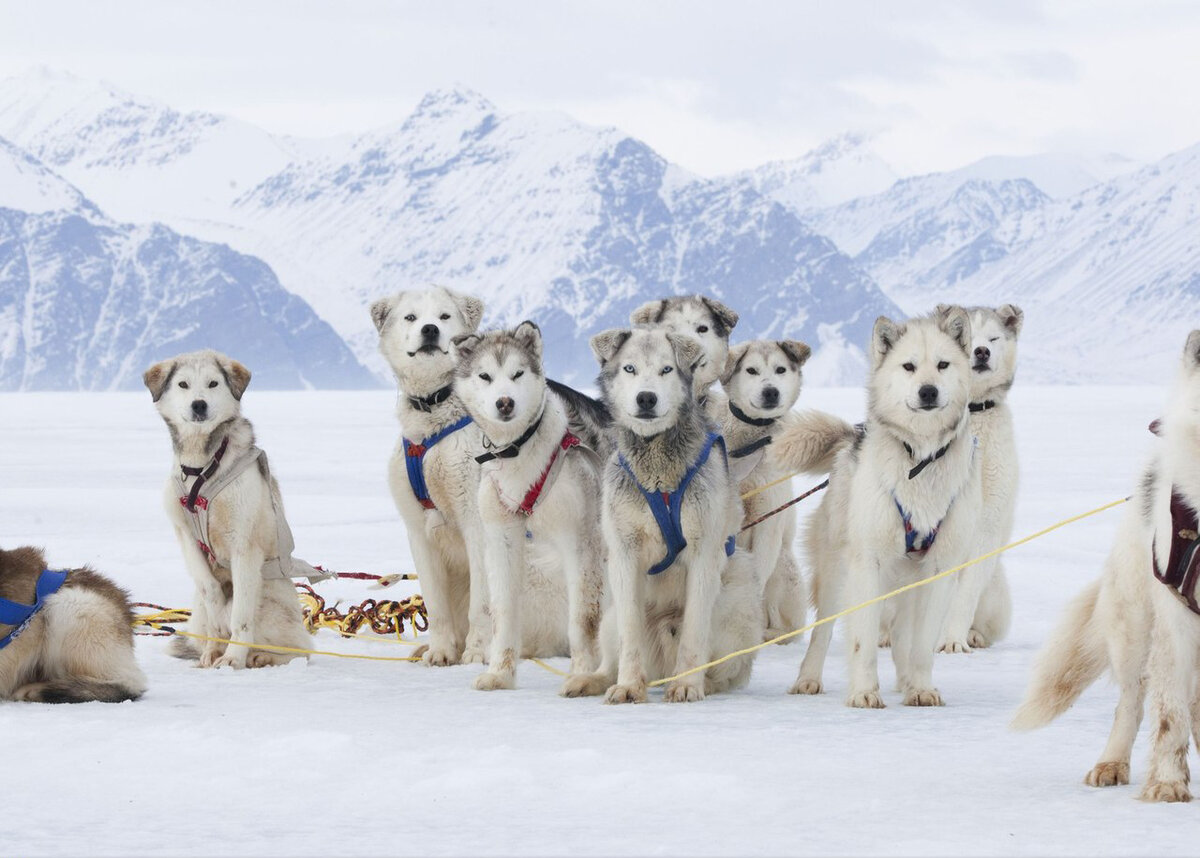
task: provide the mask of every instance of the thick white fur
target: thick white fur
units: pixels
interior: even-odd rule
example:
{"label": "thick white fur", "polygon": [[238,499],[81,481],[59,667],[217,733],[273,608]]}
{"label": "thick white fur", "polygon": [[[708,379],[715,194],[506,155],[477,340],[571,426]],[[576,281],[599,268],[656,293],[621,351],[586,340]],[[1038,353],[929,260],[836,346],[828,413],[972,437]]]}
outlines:
{"label": "thick white fur", "polygon": [[[257,466],[250,465],[208,504],[210,544],[218,557],[229,558],[229,566],[212,568],[197,544],[173,477],[167,478],[163,501],[183,553],[185,565],[196,586],[195,602],[187,630],[210,638],[306,649],[310,638],[304,627],[299,603],[290,579],[263,579],[264,561],[277,555],[278,529],[274,510],[284,513],[277,483],[267,480]],[[230,440],[222,463],[231,464],[254,444],[253,429],[241,415],[240,399],[251,374],[237,362],[211,351],[188,353],[150,367],[144,378],[156,400],[156,407],[171,431],[173,442],[172,476],[184,465],[203,468],[209,463],[223,436]],[[199,647],[200,667],[257,667],[285,663],[299,655],[204,640]],[[198,400],[208,403],[207,420],[193,420],[192,403]],[[181,643],[178,652],[190,656],[195,648]]]}
{"label": "thick white fur", "polygon": [[[595,671],[599,660],[598,639],[603,591],[603,543],[595,526],[599,518],[600,479],[595,454],[579,449],[563,452],[560,445],[569,423],[563,405],[546,387],[541,360],[541,334],[532,322],[524,322],[515,331],[463,336],[456,339],[461,361],[455,389],[495,450],[512,445],[542,415],[538,428],[516,457],[484,463],[478,495],[486,554],[493,636],[488,670],[475,679],[475,687],[484,691],[515,686],[517,660],[522,652],[538,655],[571,653],[571,677]],[[544,474],[556,450],[559,458],[553,480],[545,486],[530,516],[517,511],[527,492]],[[502,413],[500,403],[511,409]]]}
{"label": "thick white fur", "polygon": [[[843,447],[835,459],[828,489],[809,522],[806,535],[819,617],[829,616],[841,607],[859,604],[903,584],[925,578],[968,559],[981,509],[980,471],[965,417],[969,391],[970,322],[962,309],[938,318],[915,319],[901,326],[881,317],[873,332],[868,418],[862,443]],[[893,639],[898,685],[906,705],[941,705],[943,699],[931,680],[934,651],[950,594],[945,580],[916,589],[897,599]],[[850,671],[847,704],[854,707],[883,708],[877,672],[877,641],[882,609],[878,604],[853,613],[846,619]],[[791,693],[819,693],[822,689],[822,670],[832,631],[830,623],[815,629]],[[906,555],[903,525],[895,500],[910,512],[915,528],[924,533],[940,522],[940,532],[933,546],[922,559]],[[948,452],[911,480],[908,475],[915,463],[931,455],[949,441]],[[921,411],[918,390],[926,384],[938,388],[936,408]],[[902,445],[905,441],[914,449],[911,457]]]}
{"label": "thick white fur", "polygon": [[1150,766],[1140,797],[1149,801],[1189,801],[1187,754],[1190,736],[1200,743],[1200,697],[1197,693],[1197,669],[1200,656],[1200,620],[1171,590],[1153,578],[1154,551],[1163,565],[1168,561],[1171,527],[1170,505],[1172,490],[1179,492],[1193,509],[1200,509],[1200,329],[1187,340],[1179,381],[1169,401],[1156,449],[1139,490],[1125,510],[1101,578],[1077,597],[1040,655],[1026,697],[1012,724],[1020,730],[1044,725],[1068,709],[1090,684],[1108,669],[1119,689],[1119,700],[1108,743],[1084,781],[1095,787],[1129,783],[1131,753],[1143,712],[1144,698],[1149,694],[1152,744]]}

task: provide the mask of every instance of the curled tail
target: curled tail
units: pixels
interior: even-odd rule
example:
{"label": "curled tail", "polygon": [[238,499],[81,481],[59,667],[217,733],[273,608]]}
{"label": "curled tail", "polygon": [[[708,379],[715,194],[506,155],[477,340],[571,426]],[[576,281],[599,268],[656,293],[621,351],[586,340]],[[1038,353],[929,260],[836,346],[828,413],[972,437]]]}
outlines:
{"label": "curled tail", "polygon": [[816,410],[809,410],[791,415],[787,423],[773,440],[771,454],[778,468],[790,473],[823,474],[831,470],[836,455],[844,448],[855,442],[856,432],[853,426],[840,418]]}
{"label": "curled tail", "polygon": [[1105,640],[1093,620],[1103,580],[1096,580],[1068,605],[1066,615],[1051,636],[1038,658],[1024,701],[1011,722],[1011,728],[1023,730],[1044,726],[1067,710],[1078,698],[1104,671],[1108,664]]}

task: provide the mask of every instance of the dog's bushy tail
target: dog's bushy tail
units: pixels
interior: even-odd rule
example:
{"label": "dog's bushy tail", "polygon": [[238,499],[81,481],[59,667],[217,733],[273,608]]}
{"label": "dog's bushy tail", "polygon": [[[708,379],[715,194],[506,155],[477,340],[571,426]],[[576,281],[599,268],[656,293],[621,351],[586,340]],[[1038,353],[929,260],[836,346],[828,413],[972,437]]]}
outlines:
{"label": "dog's bushy tail", "polygon": [[1104,638],[1094,619],[1103,580],[1096,580],[1068,605],[1067,614],[1048,640],[1034,667],[1034,672],[1024,700],[1011,722],[1012,729],[1026,730],[1044,726],[1066,711],[1103,672],[1108,664]]}
{"label": "dog's bushy tail", "polygon": [[567,413],[569,428],[587,445],[605,458],[610,450],[612,418],[610,411],[604,403],[553,379],[547,379],[547,386],[563,403]]}
{"label": "dog's bushy tail", "polygon": [[815,410],[807,410],[793,415],[772,442],[771,453],[779,469],[790,473],[823,474],[830,471],[837,454],[856,439],[856,431],[852,425],[835,416]]}
{"label": "dog's bushy tail", "polygon": [[35,683],[18,690],[18,696],[27,701],[56,704],[80,703],[93,701],[115,703],[138,699],[145,690],[121,682],[100,680],[77,677]]}

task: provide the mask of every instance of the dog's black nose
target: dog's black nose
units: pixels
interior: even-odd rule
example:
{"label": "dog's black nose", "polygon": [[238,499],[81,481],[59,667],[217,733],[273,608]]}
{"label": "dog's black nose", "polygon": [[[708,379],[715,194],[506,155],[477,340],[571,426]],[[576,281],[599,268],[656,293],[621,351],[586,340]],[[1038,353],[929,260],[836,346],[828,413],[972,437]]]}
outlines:
{"label": "dog's black nose", "polygon": [[779,391],[774,387],[765,387],[762,391],[762,399],[765,406],[772,407],[778,404],[779,398]]}
{"label": "dog's black nose", "polygon": [[937,387],[933,385],[927,384],[920,387],[918,394],[922,406],[927,406],[936,405],[939,397],[939,391]]}
{"label": "dog's black nose", "polygon": [[513,399],[509,397],[501,397],[496,400],[496,407],[499,414],[505,417],[511,416],[515,407],[515,403]]}
{"label": "dog's black nose", "polygon": [[990,349],[985,346],[979,346],[974,349],[974,355],[977,361],[981,363],[986,363],[990,357]]}
{"label": "dog's black nose", "polygon": [[652,411],[657,405],[658,398],[655,393],[647,391],[642,391],[637,394],[636,401],[639,410],[644,411]]}
{"label": "dog's black nose", "polygon": [[428,340],[437,340],[440,334],[440,330],[437,325],[430,323],[424,325],[421,330],[421,333],[424,338]]}
{"label": "dog's black nose", "polygon": [[208,405],[206,401],[202,400],[194,400],[191,405],[192,413],[196,418],[203,419],[207,417],[208,409]]}

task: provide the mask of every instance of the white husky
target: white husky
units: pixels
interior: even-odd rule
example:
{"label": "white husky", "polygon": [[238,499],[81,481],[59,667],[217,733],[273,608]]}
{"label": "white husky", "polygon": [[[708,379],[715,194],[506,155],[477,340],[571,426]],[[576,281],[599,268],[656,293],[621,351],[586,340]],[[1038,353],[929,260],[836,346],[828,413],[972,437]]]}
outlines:
{"label": "white husky", "polygon": [[[734,549],[734,536],[741,522],[741,506],[720,439],[702,416],[693,395],[692,370],[703,358],[696,340],[659,329],[611,330],[592,337],[591,346],[601,364],[600,385],[615,424],[616,448],[605,467],[601,524],[607,548],[613,604],[602,625],[603,662],[597,675],[578,678],[564,689],[568,695],[600,693],[608,684],[607,703],[644,702],[649,681],[695,668],[713,658],[762,641],[762,585],[746,552]],[[670,702],[696,701],[711,693],[742,686],[748,681],[754,657],[744,655],[723,665],[677,679],[667,685],[665,699]]]}
{"label": "white husky", "polygon": [[252,376],[242,364],[214,351],[198,351],[160,362],[146,371],[143,379],[171,435],[175,461],[165,489],[164,504],[182,549],[185,564],[196,585],[196,598],[187,630],[206,637],[199,650],[185,638],[176,637],[172,652],[180,657],[199,657],[200,667],[256,667],[283,663],[297,657],[296,653],[220,643],[227,640],[303,649],[310,643],[291,577],[326,577],[291,556],[292,538],[286,520],[278,485],[270,473],[265,455],[255,444],[252,426],[241,414],[240,400]]}
{"label": "white husky", "polygon": [[[872,334],[867,423],[859,440],[838,452],[824,498],[808,523],[806,535],[819,617],[827,617],[840,607],[862,603],[902,584],[925,578],[968,559],[981,509],[980,470],[967,419],[970,388],[970,320],[965,311],[958,307],[948,313],[898,324],[880,317]],[[932,680],[933,655],[950,595],[947,581],[943,580],[898,597],[892,637],[898,684],[905,705],[941,705],[942,699]],[[847,704],[854,707],[883,708],[877,672],[877,644],[881,612],[878,603],[847,617],[850,674]],[[822,690],[821,675],[832,630],[830,623],[815,629],[791,693],[816,694]]]}
{"label": "white husky", "polygon": [[[802,388],[802,367],[812,351],[804,342],[756,340],[731,347],[721,381],[727,397],[727,406],[719,424],[729,449],[731,466],[739,478],[739,494],[755,493],[745,500],[743,526],[751,524],[788,501],[792,495],[790,479],[769,488],[761,488],[793,472],[779,467],[769,448],[782,430],[798,418],[791,411]],[[794,506],[770,517],[738,535],[737,544],[751,552],[760,575],[766,579],[764,604],[767,639],[803,626],[807,608],[806,589],[794,551],[796,532],[796,514]]]}
{"label": "white husky", "polygon": [[391,366],[399,384],[397,411],[403,433],[389,462],[389,484],[395,503],[404,521],[429,618],[430,645],[421,653],[426,664],[440,666],[484,661],[491,621],[488,617],[484,551],[477,498],[481,470],[475,460],[484,438],[451,388],[457,359],[452,353],[451,338],[477,330],[484,308],[480,299],[441,288],[401,292],[375,302],[369,310],[380,336],[380,350]]}
{"label": "white husky", "polygon": [[[972,334],[971,399],[969,407],[969,430],[978,440],[981,465],[983,506],[972,556],[981,556],[1005,544],[1011,539],[1018,479],[1018,464],[1011,409],[1007,401],[1016,371],[1017,339],[1023,323],[1023,312],[1011,303],[995,308],[969,307]],[[954,590],[939,650],[946,652],[967,652],[974,648],[988,647],[1006,635],[1011,617],[1011,597],[1002,564],[997,556],[955,575]],[[938,313],[950,313],[954,308],[939,304]]]}
{"label": "white husky", "polygon": [[1144,695],[1150,695],[1152,720],[1150,768],[1140,796],[1149,801],[1190,801],[1187,755],[1190,733],[1200,745],[1200,697],[1196,674],[1200,661],[1200,542],[1196,515],[1200,507],[1200,329],[1187,339],[1180,376],[1158,431],[1162,438],[1118,529],[1101,578],[1086,588],[1073,602],[1040,656],[1025,700],[1013,723],[1019,730],[1042,726],[1067,710],[1090,684],[1108,669],[1119,688],[1120,697],[1109,739],[1098,761],[1085,779],[1090,786],[1128,784],[1131,752],[1143,712]]}
{"label": "white husky", "polygon": [[535,323],[525,321],[513,330],[461,335],[453,340],[460,359],[454,387],[488,442],[478,494],[488,566],[489,601],[494,625],[489,670],[476,678],[475,687],[484,690],[514,687],[517,661],[521,654],[544,655],[564,652],[569,641],[572,676],[594,672],[599,661],[597,640],[603,592],[603,541],[595,526],[600,516],[600,461],[569,429],[565,406],[547,387],[542,364],[542,336]]}

